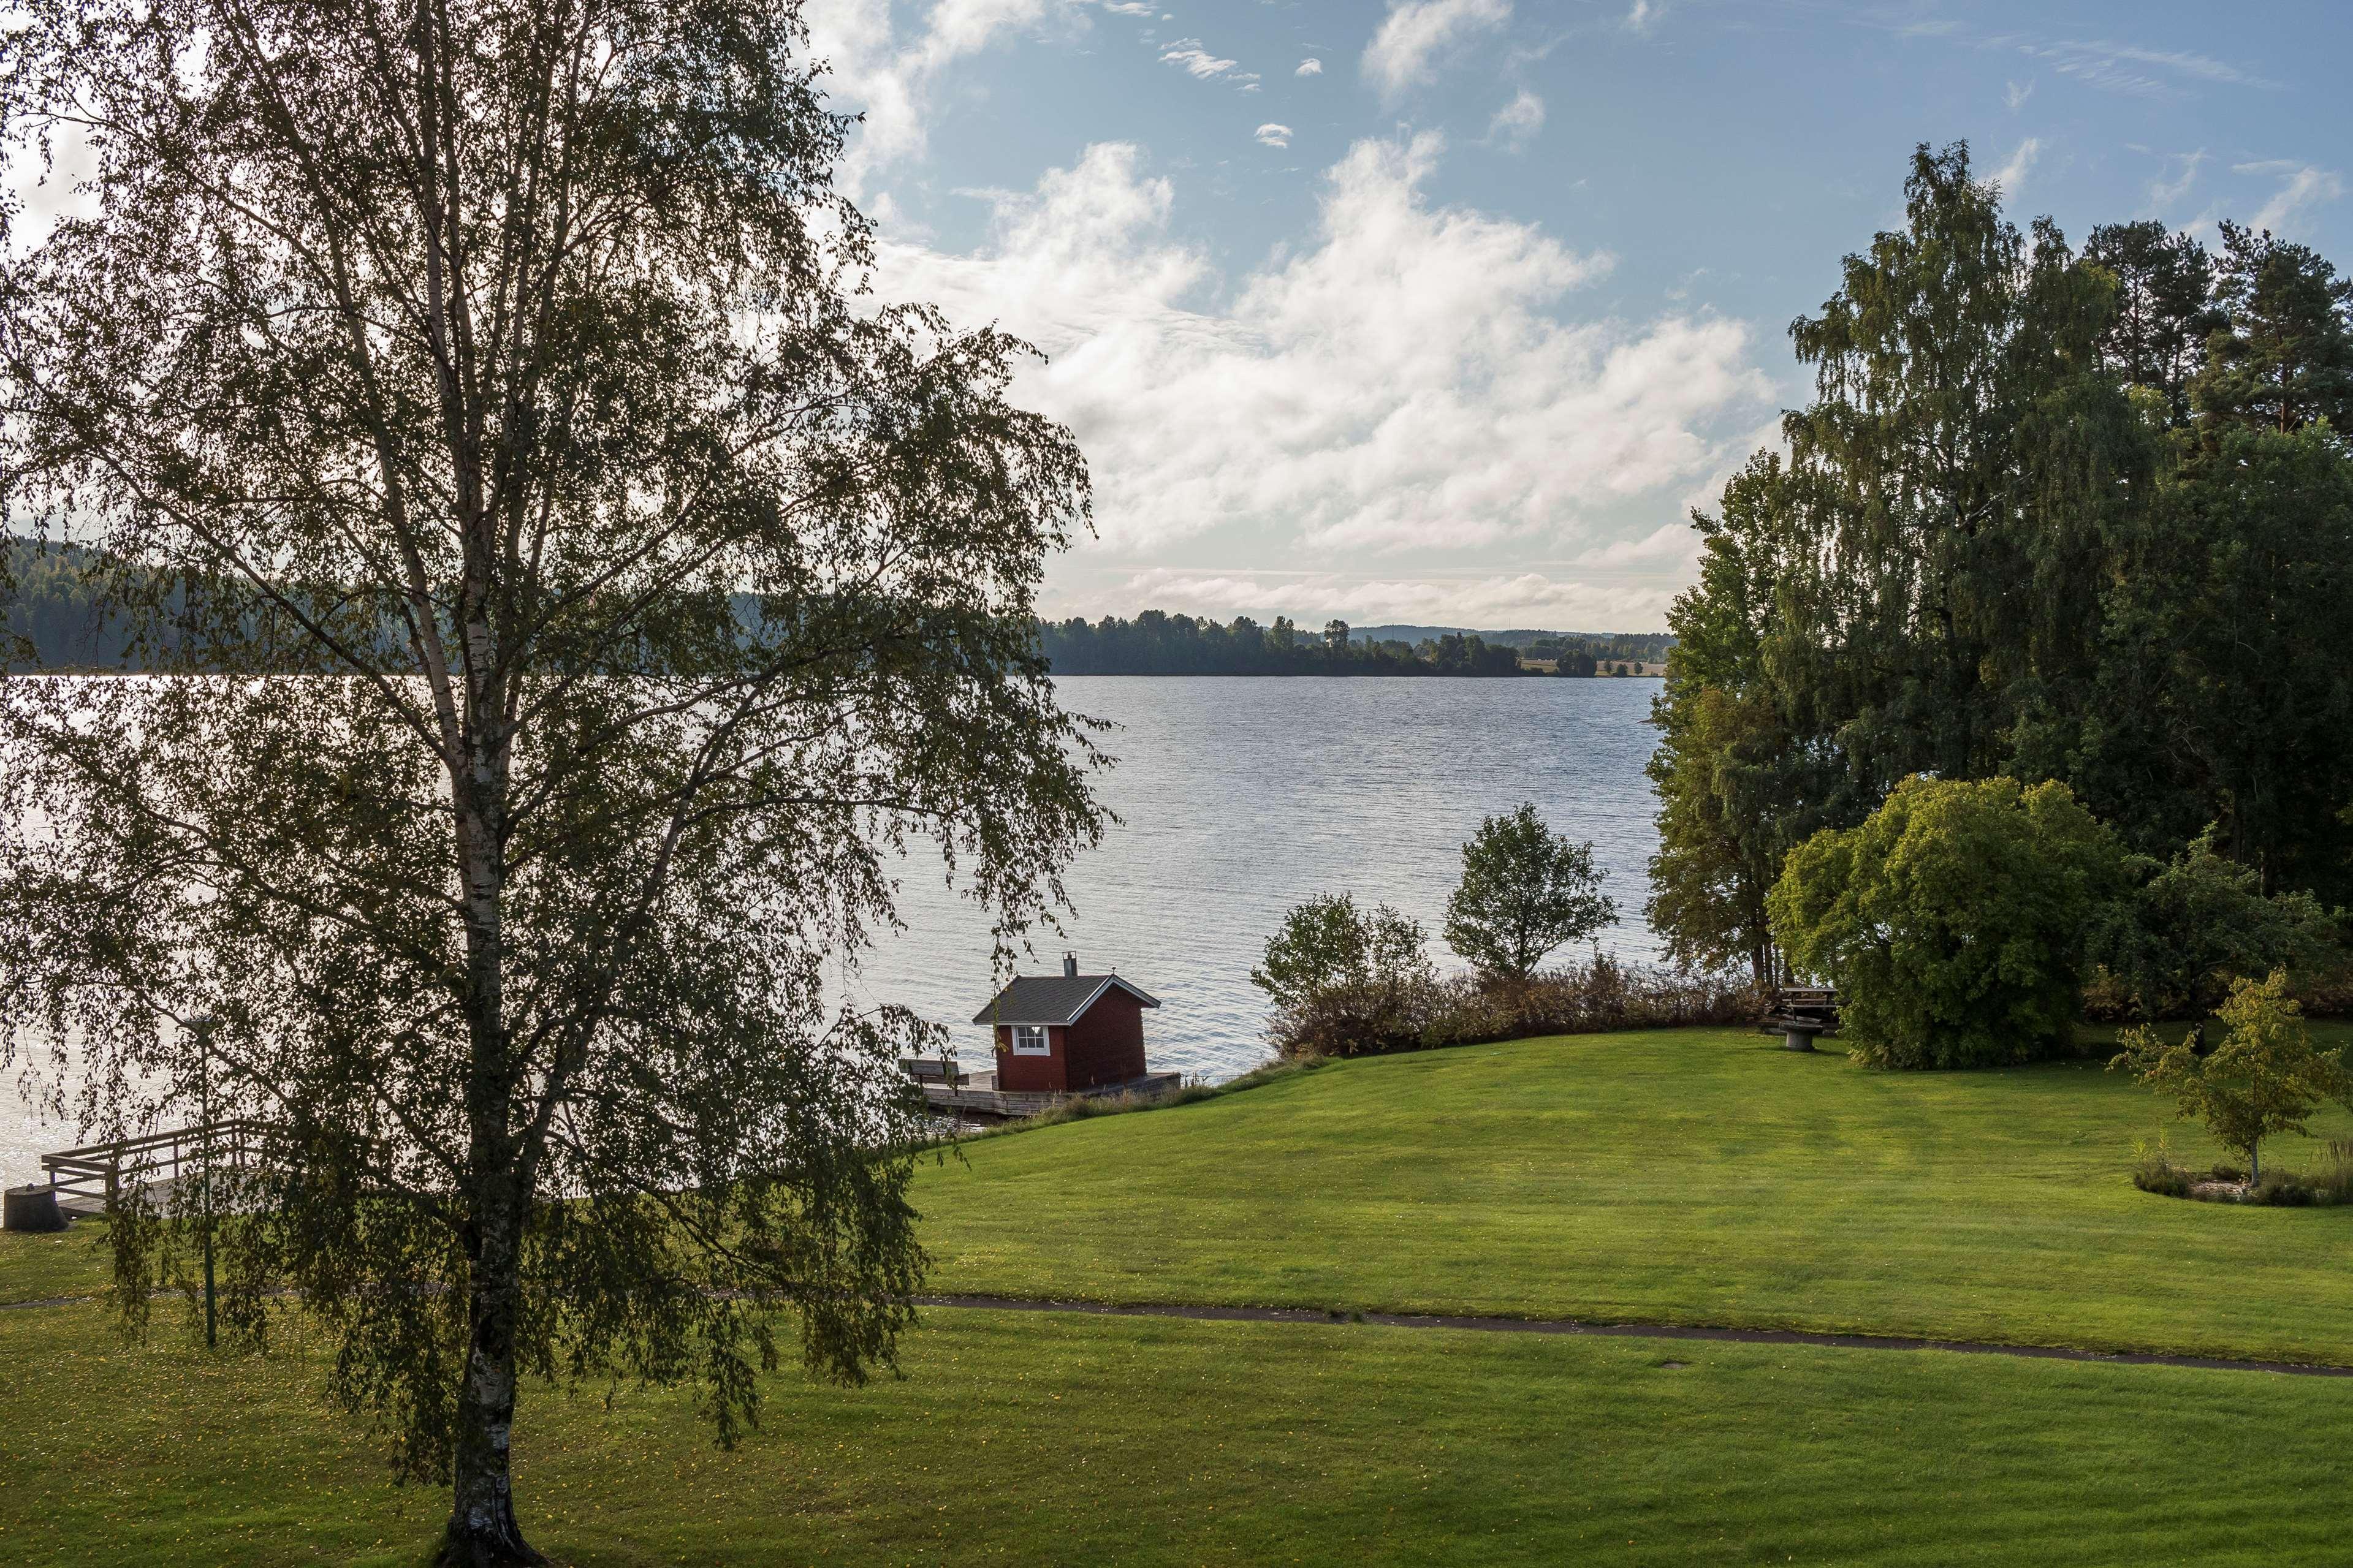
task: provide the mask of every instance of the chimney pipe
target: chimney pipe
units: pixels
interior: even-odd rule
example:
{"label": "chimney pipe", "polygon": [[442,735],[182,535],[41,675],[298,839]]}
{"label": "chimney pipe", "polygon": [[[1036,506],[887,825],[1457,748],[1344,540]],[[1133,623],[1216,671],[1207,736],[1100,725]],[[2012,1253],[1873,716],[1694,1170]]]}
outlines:
{"label": "chimney pipe", "polygon": [[1078,965],[1074,952],[1066,952],[1064,956],[1063,973],[1066,978],[1076,978],[1079,973]]}

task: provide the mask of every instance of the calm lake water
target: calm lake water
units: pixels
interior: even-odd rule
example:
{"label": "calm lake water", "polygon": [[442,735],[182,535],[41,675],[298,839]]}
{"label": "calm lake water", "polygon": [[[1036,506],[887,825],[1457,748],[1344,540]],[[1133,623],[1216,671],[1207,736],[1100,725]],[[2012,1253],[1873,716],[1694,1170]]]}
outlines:
{"label": "calm lake water", "polygon": [[[1622,919],[1600,945],[1629,960],[1654,959],[1658,942],[1642,921],[1654,806],[1642,770],[1656,739],[1646,721],[1656,679],[1481,679],[1092,677],[1061,681],[1066,707],[1118,723],[1105,746],[1122,760],[1100,792],[1124,820],[1067,879],[1075,906],[1065,942],[1041,932],[1027,973],[1055,970],[1067,945],[1089,973],[1113,966],[1163,1003],[1145,1022],[1151,1065],[1221,1079],[1265,1060],[1264,997],[1246,978],[1288,908],[1319,892],[1353,892],[1361,906],[1386,900],[1422,921],[1442,963],[1451,961],[1439,935],[1446,897],[1460,875],[1460,847],[1483,816],[1530,799],[1556,831],[1594,843]],[[966,1022],[992,994],[986,922],[920,876],[908,877],[903,910],[910,931],[867,959],[854,994],[900,1003],[953,1029],[960,1055],[985,1051],[987,1032]]]}
{"label": "calm lake water", "polygon": [[[1123,763],[1102,782],[1102,795],[1125,821],[1067,878],[1076,910],[1065,918],[1066,939],[1040,932],[1025,972],[1055,970],[1067,945],[1090,973],[1113,966],[1162,1001],[1145,1019],[1151,1065],[1222,1079],[1265,1059],[1263,998],[1246,977],[1287,908],[1318,892],[1353,891],[1362,905],[1387,900],[1424,922],[1441,962],[1451,962],[1438,936],[1445,898],[1459,873],[1459,846],[1484,816],[1532,799],[1556,831],[1593,842],[1622,917],[1600,945],[1627,959],[1652,959],[1658,944],[1640,917],[1655,837],[1644,765],[1655,739],[1645,720],[1657,680],[1092,677],[1060,683],[1068,707],[1117,723],[1103,743]],[[906,933],[886,940],[844,984],[855,999],[899,1003],[945,1026],[968,1059],[987,1051],[986,1032],[965,1022],[993,994],[987,921],[911,861],[902,879]],[[0,1089],[0,1183],[35,1180],[37,1153],[72,1142],[74,1129],[42,1124],[19,1100],[13,1073]]]}

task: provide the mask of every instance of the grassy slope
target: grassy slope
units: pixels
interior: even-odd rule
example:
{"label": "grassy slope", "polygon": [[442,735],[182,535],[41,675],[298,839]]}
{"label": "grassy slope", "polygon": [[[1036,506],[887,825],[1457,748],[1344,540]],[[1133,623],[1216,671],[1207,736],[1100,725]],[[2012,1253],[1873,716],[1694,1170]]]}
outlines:
{"label": "grassy slope", "polygon": [[[848,1392],[772,1379],[766,1428],[734,1454],[716,1453],[680,1397],[626,1393],[608,1415],[596,1397],[534,1394],[517,1432],[520,1505],[537,1542],[568,1564],[992,1563],[2295,1563],[2341,1561],[2341,1500],[2353,1470],[2338,1437],[2353,1392],[2336,1381],[1915,1354],[1569,1340],[1356,1328],[1134,1321],[938,1311],[909,1340],[905,1379]],[[41,1373],[0,1384],[0,1559],[30,1564],[418,1563],[444,1506],[433,1492],[387,1488],[366,1435],[309,1406],[301,1360],[209,1362],[175,1334],[136,1352],[110,1344],[94,1306],[0,1314],[0,1353]]]}
{"label": "grassy slope", "polygon": [[[1721,1030],[1557,1038],[1343,1064],[1216,1101],[983,1141],[921,1184],[939,1289],[1109,1299],[1451,1310],[1785,1326],[2352,1362],[2353,1210],[2251,1209],[2155,1198],[2129,1185],[2132,1140],[2167,1131],[2185,1158],[2217,1158],[2200,1131],[2121,1075],[2073,1064],[1996,1073],[1863,1072],[1832,1052],[1792,1057],[1753,1033]],[[2353,1120],[2334,1110],[2314,1123],[2322,1135],[2353,1136]],[[2312,1159],[2313,1145],[2281,1138],[2275,1159]]]}
{"label": "grassy slope", "polygon": [[[907,1342],[904,1379],[848,1392],[772,1379],[767,1428],[733,1456],[713,1452],[682,1396],[625,1392],[617,1405],[533,1390],[517,1438],[523,1511],[537,1539],[565,1563],[2281,1563],[2340,1562],[2353,1383],[1957,1356],[1304,1326],[1124,1321],[937,1310]],[[2123,1179],[2130,1137],[2162,1124],[2161,1108],[2124,1080],[2073,1068],[1972,1076],[1877,1075],[1757,1048],[1756,1037],[1725,1033],[1545,1041],[1336,1067],[1215,1101],[987,1140],[923,1181],[941,1289],[1769,1321],[2353,1357],[2341,1308],[2353,1211],[2247,1211],[2145,1197]],[[382,1447],[361,1427],[315,1410],[312,1360],[207,1360],[166,1310],[153,1347],[125,1350],[90,1305],[0,1311],[0,1561],[37,1563],[417,1562],[438,1529],[439,1496],[385,1485]],[[0,1300],[97,1287],[103,1274],[87,1237],[0,1237]]]}

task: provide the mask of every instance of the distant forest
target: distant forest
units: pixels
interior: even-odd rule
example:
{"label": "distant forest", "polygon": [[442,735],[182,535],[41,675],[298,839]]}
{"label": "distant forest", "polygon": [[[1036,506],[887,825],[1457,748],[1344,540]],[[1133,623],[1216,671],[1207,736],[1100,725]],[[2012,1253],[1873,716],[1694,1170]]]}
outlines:
{"label": "distant forest", "polygon": [[1055,673],[1065,675],[1321,675],[1495,677],[1544,674],[1588,677],[1638,672],[1637,665],[1662,663],[1674,639],[1663,634],[1604,635],[1545,633],[1506,633],[1519,647],[1489,641],[1477,633],[1418,627],[1436,634],[1412,641],[1355,635],[1345,621],[1331,620],[1319,634],[1280,616],[1265,626],[1246,616],[1222,625],[1213,620],[1148,609],[1131,621],[1110,616],[1092,624],[1082,618],[1039,623],[1040,644]]}
{"label": "distant forest", "polygon": [[[1155,610],[1128,620],[1114,616],[1039,623],[1039,638],[1055,673],[1068,675],[1363,675],[1486,677],[1554,674],[1586,677],[1656,672],[1675,639],[1665,634],[1499,633],[1492,642],[1477,633],[1437,627],[1377,627],[1372,630],[1428,633],[1416,638],[1369,637],[1335,619],[1318,632],[1303,630],[1285,616],[1264,626],[1244,616],[1226,624]],[[11,668],[121,669],[145,667],[145,650],[130,646],[127,618],[111,612],[90,586],[85,553],[70,546],[40,550],[26,540],[7,544],[0,584],[0,655]]]}

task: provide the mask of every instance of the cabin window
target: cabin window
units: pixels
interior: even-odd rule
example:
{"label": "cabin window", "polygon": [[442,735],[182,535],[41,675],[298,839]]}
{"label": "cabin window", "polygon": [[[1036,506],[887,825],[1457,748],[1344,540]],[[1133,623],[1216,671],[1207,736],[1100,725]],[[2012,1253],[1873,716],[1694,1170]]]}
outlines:
{"label": "cabin window", "polygon": [[1045,1056],[1051,1054],[1048,1029],[1041,1026],[1014,1026],[1011,1029],[1011,1047],[1014,1054],[1020,1055]]}

